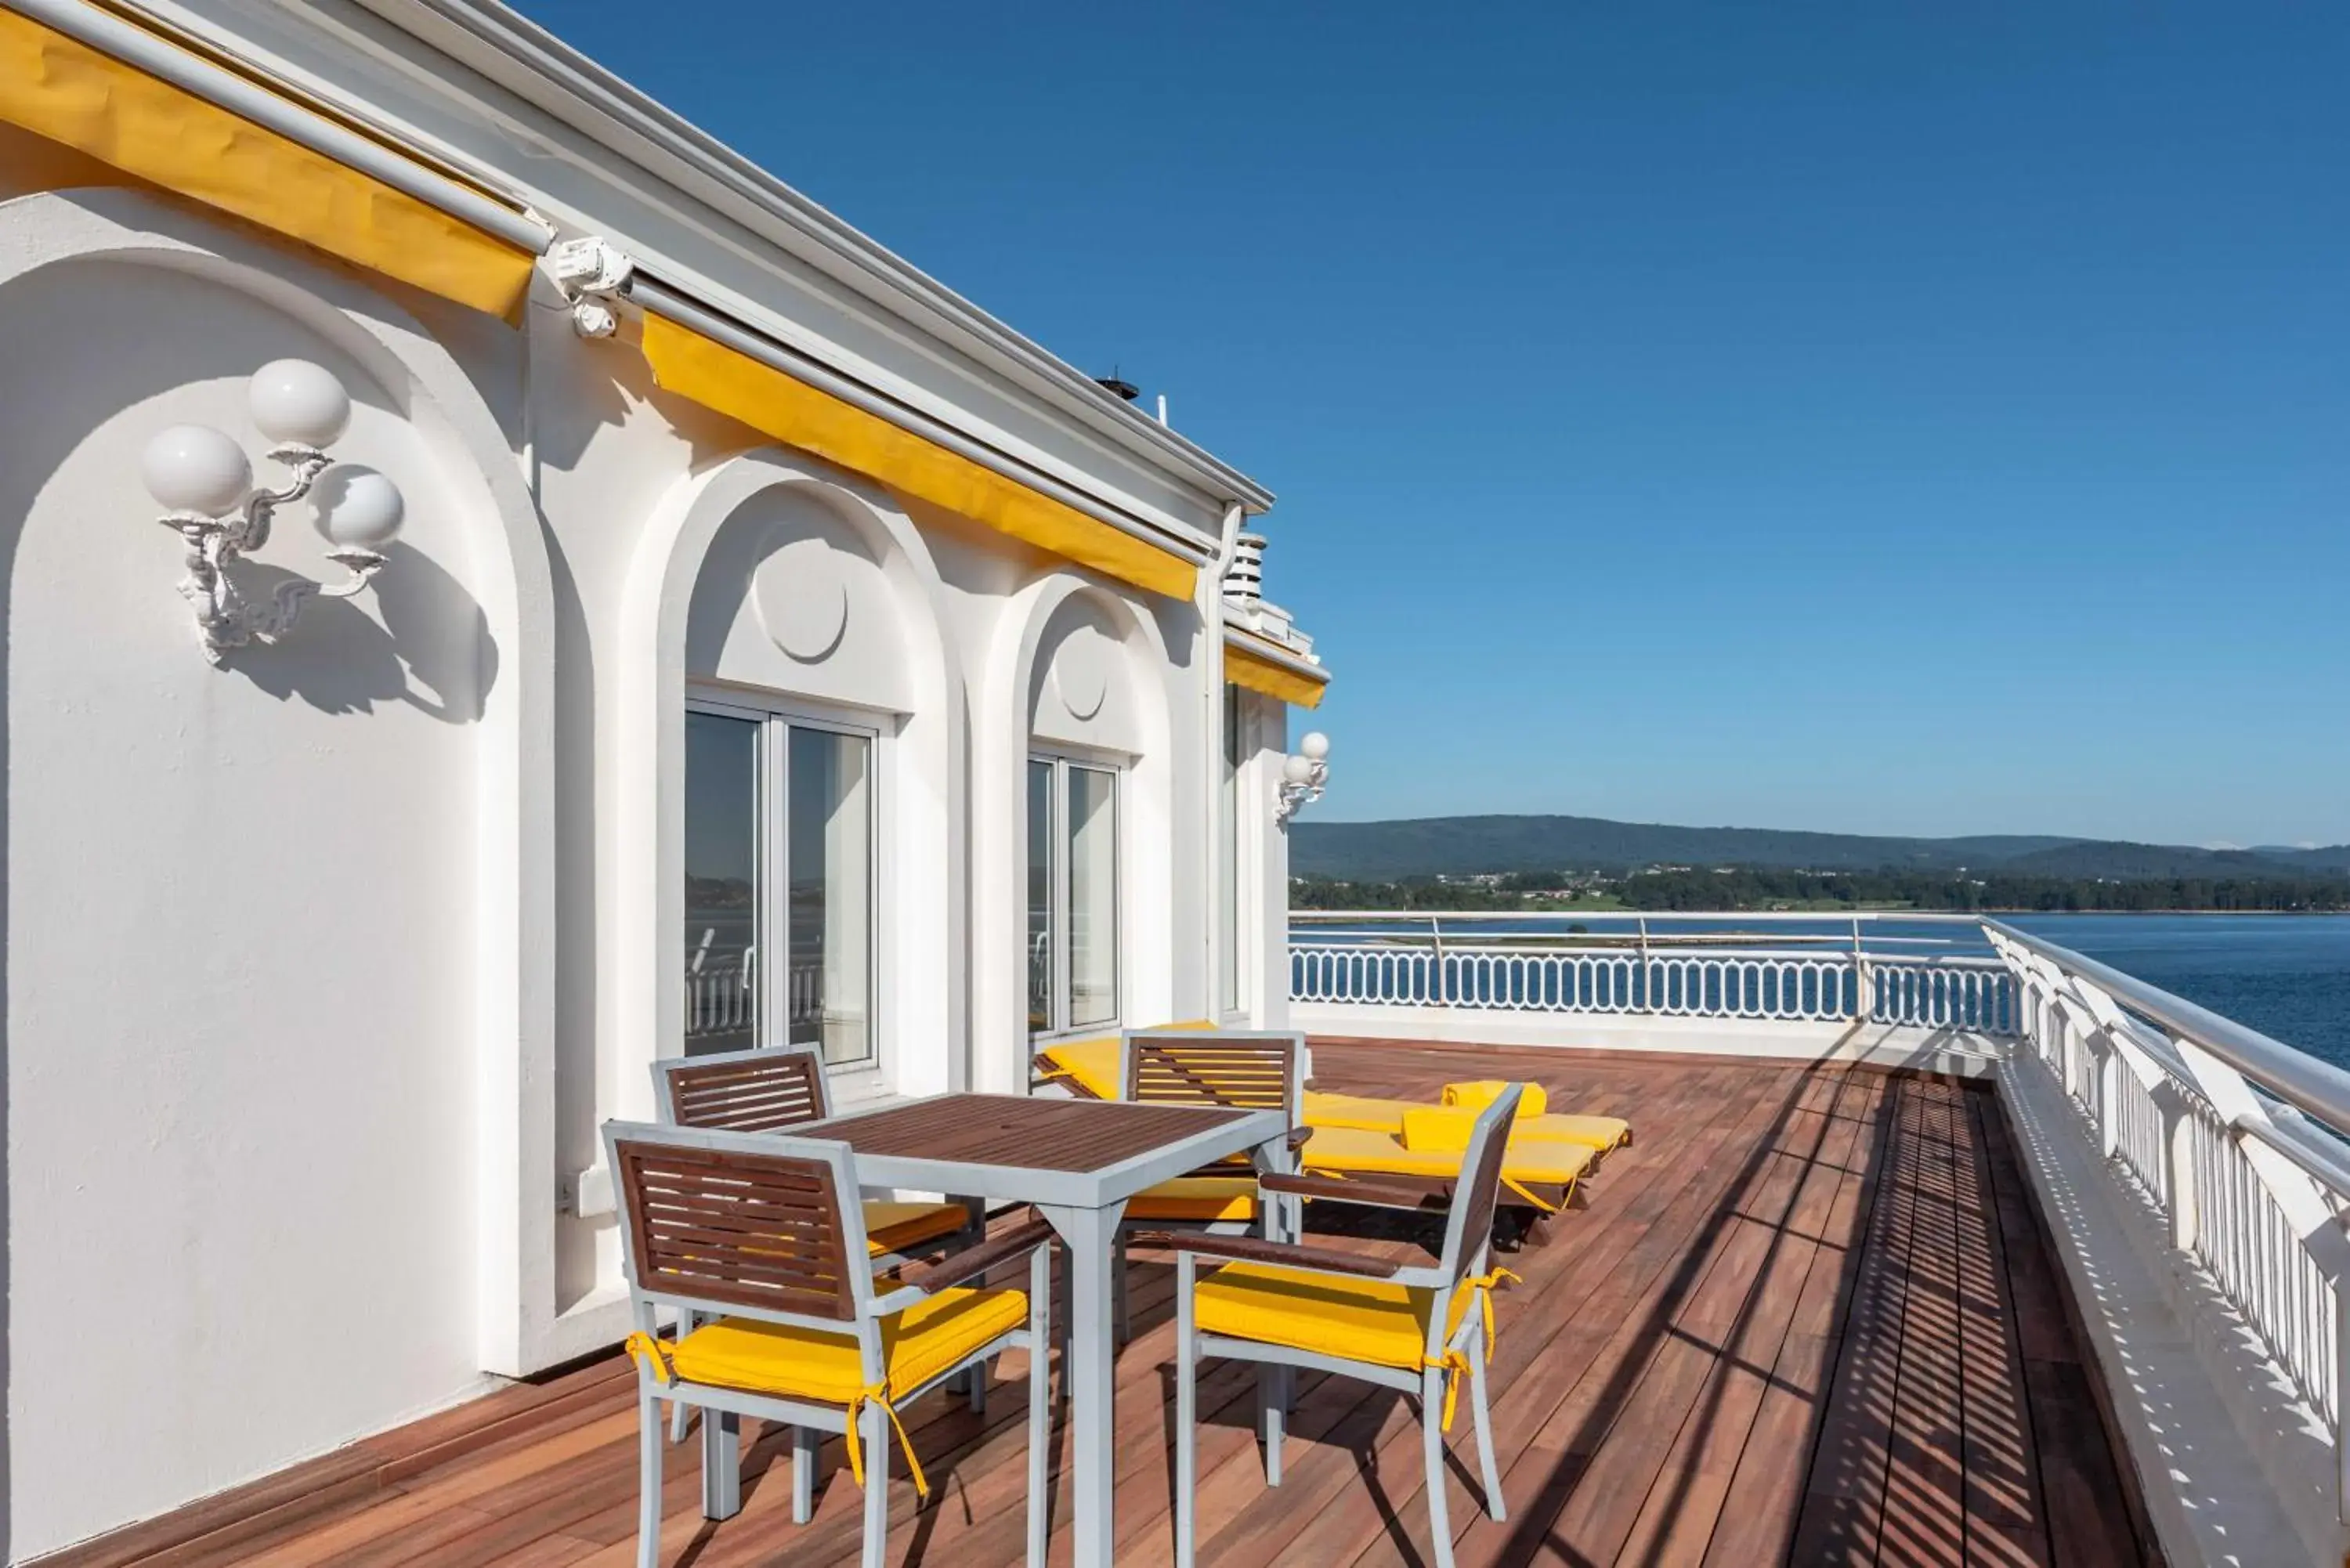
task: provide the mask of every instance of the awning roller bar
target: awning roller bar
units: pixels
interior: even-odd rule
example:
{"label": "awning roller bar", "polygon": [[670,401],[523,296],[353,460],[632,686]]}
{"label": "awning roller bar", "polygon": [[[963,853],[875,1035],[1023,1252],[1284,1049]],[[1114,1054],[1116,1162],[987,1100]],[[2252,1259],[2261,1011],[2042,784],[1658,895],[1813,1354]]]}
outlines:
{"label": "awning roller bar", "polygon": [[211,62],[128,20],[78,0],[1,0],[6,6],[88,47],[253,122],[533,254],[544,254],[555,238],[555,230],[540,220],[445,176],[374,140]]}

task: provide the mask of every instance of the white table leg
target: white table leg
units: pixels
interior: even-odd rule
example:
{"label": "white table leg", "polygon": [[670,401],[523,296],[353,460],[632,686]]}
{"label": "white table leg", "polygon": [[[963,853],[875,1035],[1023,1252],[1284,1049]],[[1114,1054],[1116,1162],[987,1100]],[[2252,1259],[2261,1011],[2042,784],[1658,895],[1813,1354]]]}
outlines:
{"label": "white table leg", "polygon": [[1076,1568],[1110,1568],[1115,1537],[1113,1484],[1115,1461],[1113,1262],[1116,1232],[1126,1205],[1122,1200],[1101,1210],[1044,1204],[1036,1206],[1061,1238],[1070,1255],[1071,1323],[1064,1369],[1070,1407],[1069,1430]]}

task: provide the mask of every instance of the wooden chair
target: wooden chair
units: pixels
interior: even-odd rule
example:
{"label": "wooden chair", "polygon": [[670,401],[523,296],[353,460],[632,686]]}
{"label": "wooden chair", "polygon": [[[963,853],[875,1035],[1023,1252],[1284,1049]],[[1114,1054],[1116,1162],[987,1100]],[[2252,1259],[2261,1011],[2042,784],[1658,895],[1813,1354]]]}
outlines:
{"label": "wooden chair", "polygon": [[[1429,1510],[1437,1568],[1452,1568],[1444,1439],[1461,1380],[1468,1381],[1488,1515],[1506,1518],[1491,1430],[1485,1369],[1492,1336],[1490,1293],[1507,1271],[1489,1271],[1490,1241],[1507,1129],[1521,1091],[1513,1084],[1478,1115],[1457,1175],[1441,1251],[1434,1266],[1409,1267],[1339,1251],[1243,1237],[1159,1235],[1149,1239],[1177,1249],[1175,1559],[1179,1568],[1190,1568],[1195,1552],[1196,1367],[1204,1355],[1248,1360],[1276,1368],[1305,1367],[1355,1377],[1419,1395]],[[1417,1209],[1423,1199],[1418,1191],[1381,1189],[1367,1181],[1269,1175],[1265,1187],[1296,1196],[1344,1196],[1347,1201]],[[1280,1410],[1269,1400],[1263,1411],[1268,1485],[1280,1485],[1283,1434]],[[1197,1272],[1201,1257],[1222,1263],[1203,1280]],[[1266,1399],[1270,1380],[1260,1378],[1261,1399]]]}
{"label": "wooden chair", "polygon": [[[1181,1030],[1124,1030],[1119,1038],[1118,1097],[1128,1101],[1283,1111],[1290,1124],[1292,1161],[1309,1135],[1297,1122],[1304,1094],[1305,1051],[1303,1034],[1291,1032]],[[1130,1199],[1120,1229],[1115,1279],[1117,1320],[1120,1340],[1128,1336],[1126,1240],[1134,1226],[1194,1229],[1211,1233],[1277,1235],[1297,1232],[1295,1200],[1265,1196],[1252,1162],[1243,1158],[1168,1180]]]}
{"label": "wooden chair", "polygon": [[[657,1114],[663,1123],[683,1127],[749,1132],[782,1132],[833,1115],[821,1054],[812,1045],[788,1045],[659,1060],[652,1064]],[[901,1262],[925,1245],[967,1242],[984,1233],[984,1210],[973,1202],[905,1202],[868,1199],[864,1202],[865,1225],[879,1267]]]}
{"label": "wooden chair", "polygon": [[[1038,1219],[978,1246],[878,1281],[871,1267],[853,1155],[845,1144],[814,1139],[614,1122],[603,1130],[622,1227],[622,1255],[635,1324],[628,1347],[638,1366],[640,1446],[639,1568],[658,1568],[662,1486],[661,1402],[677,1401],[702,1409],[703,1516],[722,1521],[740,1510],[740,1420],[745,1416],[794,1428],[793,1521],[810,1519],[820,1431],[846,1437],[851,1470],[865,1490],[863,1564],[874,1568],[885,1563],[889,1443],[894,1430],[921,1495],[930,1489],[898,1413],[907,1404],[1016,1347],[1029,1354],[1028,1563],[1045,1563],[1048,1437],[1049,1227]],[[970,1288],[966,1283],[1024,1254],[1029,1261],[1028,1290]],[[658,1338],[655,1314],[667,1308],[697,1325],[671,1344]]]}
{"label": "wooden chair", "polygon": [[[832,1113],[823,1061],[816,1047],[787,1045],[659,1060],[651,1064],[658,1115],[664,1125],[751,1133],[775,1133],[828,1118]],[[975,1200],[941,1203],[868,1199],[862,1204],[864,1225],[876,1269],[902,1265],[925,1243],[949,1250],[975,1243],[985,1236],[984,1203]],[[687,1412],[683,1402],[673,1408],[671,1440],[683,1441]],[[973,1376],[969,1392],[974,1409],[983,1407],[983,1378]],[[680,1321],[681,1336],[696,1326],[691,1317]]]}

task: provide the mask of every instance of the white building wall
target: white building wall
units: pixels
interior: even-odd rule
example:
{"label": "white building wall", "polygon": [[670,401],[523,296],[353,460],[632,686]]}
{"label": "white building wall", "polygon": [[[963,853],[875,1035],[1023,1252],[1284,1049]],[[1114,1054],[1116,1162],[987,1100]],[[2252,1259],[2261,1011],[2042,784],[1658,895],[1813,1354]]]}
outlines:
{"label": "white building wall", "polygon": [[[7,604],[7,1051],[10,1550],[21,1557],[225,1486],[480,1388],[479,1085],[485,1036],[520,1050],[512,1013],[494,1015],[520,981],[486,860],[512,861],[514,689],[524,680],[504,511],[520,509],[513,474],[494,485],[476,464],[499,432],[413,321],[347,282],[220,234],[218,254],[189,247],[203,225],[120,192],[74,201],[34,195],[0,209],[0,512],[13,547]],[[243,400],[250,370],[288,354],[328,364],[358,405],[339,451],[390,474],[409,497],[410,524],[372,599],[313,604],[294,639],[223,672],[204,663],[177,581],[180,548],[137,482],[134,454],[164,424],[201,421],[260,444]],[[324,563],[298,507],[247,586]]]}
{"label": "white building wall", "polygon": [[[1218,1011],[1220,674],[1198,603],[1159,600],[813,460],[654,387],[632,336],[584,342],[544,276],[517,325],[494,320],[209,219],[196,207],[115,189],[39,193],[91,165],[29,159],[15,132],[0,140],[0,530],[6,542],[6,1484],[0,1559],[23,1560],[264,1474],[619,1338],[628,1327],[597,1127],[650,1107],[645,1064],[677,1046],[682,701],[692,680],[868,709],[882,732],[885,1091],[1025,1090],[1024,768],[1032,746],[1055,743],[1123,765],[1120,987],[1130,1023]],[[689,197],[646,169],[577,156],[581,132],[358,13],[224,0],[181,15],[284,68],[549,181],[546,213],[591,218],[722,271],[808,341],[1212,540],[1226,502],[1059,407],[993,353],[823,273],[725,202],[698,228],[660,214]],[[369,593],[313,604],[285,642],[205,664],[177,583],[181,548],[138,483],[136,454],[162,425],[200,420],[265,451],[242,402],[244,378],[286,354],[330,365],[359,404],[337,455],[381,467],[408,496],[407,529]],[[776,555],[819,535],[846,583],[851,633],[818,658],[783,650],[766,623]],[[1278,948],[1284,891],[1262,756],[1241,784],[1249,940]],[[239,576],[248,587],[334,575],[298,504]],[[1055,660],[1081,644],[1113,699],[1082,718],[1057,699]],[[1277,964],[1259,950],[1243,965],[1257,1020],[1278,1021]],[[1257,739],[1278,748],[1279,706],[1252,703]]]}

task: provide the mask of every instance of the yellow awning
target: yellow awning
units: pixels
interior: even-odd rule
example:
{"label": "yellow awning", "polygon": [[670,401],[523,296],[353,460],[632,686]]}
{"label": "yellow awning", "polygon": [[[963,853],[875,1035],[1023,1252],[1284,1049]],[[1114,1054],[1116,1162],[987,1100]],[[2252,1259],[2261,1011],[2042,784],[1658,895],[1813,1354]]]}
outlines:
{"label": "yellow awning", "polygon": [[1229,636],[1226,640],[1224,665],[1226,679],[1232,683],[1287,703],[1310,709],[1319,706],[1330,680],[1326,673],[1307,674],[1302,670],[1255,650]]}
{"label": "yellow awning", "polygon": [[659,385],[785,442],[915,497],[1147,591],[1187,601],[1194,594],[1197,568],[1180,556],[1145,542],[649,309],[644,317],[643,348]]}
{"label": "yellow awning", "polygon": [[87,154],[135,177],[443,297],[511,319],[525,296],[534,258],[530,254],[400,191],[15,12],[0,8],[0,119]]}

